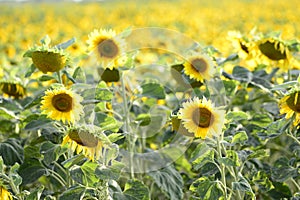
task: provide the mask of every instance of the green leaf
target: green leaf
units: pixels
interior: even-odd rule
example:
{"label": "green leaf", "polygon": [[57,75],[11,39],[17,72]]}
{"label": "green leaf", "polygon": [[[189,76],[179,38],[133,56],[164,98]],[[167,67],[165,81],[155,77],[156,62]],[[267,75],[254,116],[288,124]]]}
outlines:
{"label": "green leaf", "polygon": [[232,74],[234,78],[235,79],[242,82],[250,82],[252,80],[253,76],[253,74],[247,69],[243,67],[239,66],[235,66],[233,70]]}
{"label": "green leaf", "polygon": [[217,200],[221,197],[225,195],[224,194],[221,188],[220,183],[216,181],[212,181],[207,177],[201,177],[192,183],[189,189],[191,191],[198,197],[205,200]]}
{"label": "green leaf", "polygon": [[63,162],[62,163],[62,164],[65,168],[69,168],[75,165],[81,165],[85,160],[85,156],[83,154],[79,154],[77,155],[76,155],[68,159]]}
{"label": "green leaf", "polygon": [[238,121],[247,120],[248,118],[248,114],[244,112],[240,111],[234,111],[227,113],[225,118],[230,121]]}
{"label": "green leaf", "polygon": [[234,95],[237,87],[236,81],[230,80],[229,81],[225,80],[223,82],[226,94],[226,96],[230,96]]}
{"label": "green leaf", "polygon": [[248,140],[248,136],[246,132],[244,131],[240,131],[236,133],[235,134],[232,139],[231,143],[234,144],[242,144],[246,141]]}
{"label": "green leaf", "polygon": [[252,190],[251,186],[247,180],[240,174],[238,176],[239,179],[238,182],[232,182],[232,188],[233,190],[237,190],[245,192],[253,197],[255,196],[255,195]]}
{"label": "green leaf", "polygon": [[297,81],[288,81],[290,82],[281,83],[283,84],[273,86],[273,88],[271,90],[275,91],[278,90],[288,89],[296,85],[297,83]]}
{"label": "green leaf", "polygon": [[119,146],[115,144],[111,144],[108,148],[105,149],[105,163],[109,163],[111,161],[116,159],[119,153]]}
{"label": "green leaf", "polygon": [[82,184],[84,184],[84,181],[86,177],[85,176],[80,166],[76,165],[73,166],[69,169],[71,178],[76,182]]}
{"label": "green leaf", "polygon": [[141,113],[143,114],[139,114],[136,119],[137,122],[139,122],[139,125],[142,126],[146,126],[150,124],[151,120],[151,115],[147,113]]}
{"label": "green leaf", "polygon": [[159,99],[165,99],[165,91],[162,85],[158,83],[146,83],[141,85],[142,91],[142,95],[147,97]]}
{"label": "green leaf", "polygon": [[291,191],[289,187],[286,183],[274,182],[273,183],[273,184],[275,188],[271,190],[267,193],[271,198],[276,199],[289,199],[293,196],[292,195]]}
{"label": "green leaf", "polygon": [[107,136],[111,143],[112,142],[113,143],[125,137],[124,136],[124,135],[120,133],[113,133]]}
{"label": "green leaf", "polygon": [[74,80],[77,82],[81,83],[85,83],[86,81],[86,77],[84,72],[81,67],[77,67],[74,72],[73,75]]}
{"label": "green leaf", "polygon": [[43,74],[39,79],[39,81],[43,81],[41,82],[46,81],[47,81],[55,79],[53,76],[45,74]]}
{"label": "green leaf", "polygon": [[137,180],[128,180],[125,185],[124,192],[124,194],[131,196],[140,200],[149,200],[149,190],[141,181]]}
{"label": "green leaf", "polygon": [[266,173],[262,171],[258,171],[256,175],[254,176],[252,180],[259,189],[260,190],[263,192],[267,192],[271,190],[272,189],[274,189],[274,187],[272,183]]}
{"label": "green leaf", "polygon": [[101,127],[102,131],[103,130],[109,131],[108,130],[113,132],[117,132],[121,126],[121,122],[118,122],[115,118],[110,116],[103,113],[97,112],[96,115],[95,121],[94,123]]}
{"label": "green leaf", "polygon": [[60,49],[66,49],[67,48],[76,42],[76,40],[74,37],[69,40],[63,43],[61,43],[55,46],[55,48]]}
{"label": "green leaf", "polygon": [[25,74],[25,78],[27,78],[31,76],[32,74],[36,69],[35,65],[33,64],[31,64],[31,65],[27,70]]}
{"label": "green leaf", "polygon": [[192,163],[193,169],[198,170],[206,164],[213,161],[214,159],[214,151],[210,150],[208,150],[205,152],[195,160]]}
{"label": "green leaf", "polygon": [[263,157],[268,157],[269,155],[266,149],[258,149],[260,150],[256,150],[248,156],[248,159],[258,158]]}
{"label": "green leaf", "polygon": [[269,139],[274,138],[279,136],[287,130],[290,125],[286,120],[284,117],[283,119],[281,119],[271,123],[269,126],[267,126],[266,130],[263,131],[258,133],[258,136],[263,139]]}
{"label": "green leaf", "polygon": [[98,165],[97,163],[91,162],[86,162],[81,166],[82,172],[83,172],[85,177],[84,184],[88,186],[92,186],[96,185],[99,181],[98,177],[95,175],[95,171]]}
{"label": "green leaf", "polygon": [[18,173],[18,169],[19,171],[20,165],[17,163],[11,167],[10,172],[13,182],[16,187],[20,186],[22,183],[22,178]]}
{"label": "green leaf", "polygon": [[49,125],[50,125],[52,121],[50,120],[52,119],[43,118],[41,118],[37,120],[34,120],[30,122],[25,126],[25,130],[30,131],[38,130],[44,128]]}
{"label": "green leaf", "polygon": [[255,124],[256,125],[264,128],[265,127],[269,126],[273,121],[272,116],[269,115],[271,114],[263,113],[255,113],[252,118],[251,120],[251,124]]}
{"label": "green leaf", "polygon": [[175,170],[175,168],[171,166],[169,166],[159,171],[154,171],[149,173],[149,177],[150,175],[154,180],[158,187],[166,194],[168,198],[173,200],[182,199],[183,197],[183,181],[181,176],[179,172]]}
{"label": "green leaf", "polygon": [[0,156],[2,156],[3,160],[5,165],[14,165],[16,162],[21,164],[23,162],[24,158],[24,152],[23,148],[18,140],[13,138],[9,138],[9,139],[1,143],[0,144]]}
{"label": "green leaf", "polygon": [[69,189],[61,194],[58,198],[58,200],[69,200],[82,199],[82,198],[84,195],[86,189],[82,186],[76,186],[69,188]]}
{"label": "green leaf", "polygon": [[26,200],[40,200],[42,193],[44,189],[44,186],[40,186],[39,188],[35,189],[35,190],[30,192],[30,193],[26,198]]}
{"label": "green leaf", "polygon": [[54,144],[51,142],[48,141],[44,143],[41,146],[40,152],[44,155],[44,159],[43,160],[47,166],[48,165],[52,163],[52,162],[57,160],[61,154],[62,155],[65,151],[66,153],[66,149],[64,150],[62,149],[60,144]]}
{"label": "green leaf", "polygon": [[112,179],[114,180],[118,180],[122,169],[126,166],[122,163],[114,160],[113,162],[112,160],[112,165],[110,166],[105,166],[97,167],[95,171],[96,176],[102,180],[108,180]]}
{"label": "green leaf", "polygon": [[4,119],[9,120],[14,119],[18,119],[18,117],[13,113],[15,112],[10,111],[3,107],[0,107],[0,119]]}
{"label": "green leaf", "polygon": [[23,180],[22,184],[24,185],[35,182],[38,179],[42,176],[46,174],[47,174],[47,170],[40,162],[40,161],[34,158],[29,158],[31,159],[25,159],[24,163],[20,166],[19,173]]}
{"label": "green leaf", "polygon": [[226,153],[226,157],[219,158],[219,160],[217,160],[227,166],[240,166],[240,165],[237,152],[233,150],[227,150]]}
{"label": "green leaf", "polygon": [[273,167],[271,170],[271,176],[273,180],[279,182],[283,182],[293,177],[297,177],[299,174],[297,169],[290,166],[283,166],[279,167]]}

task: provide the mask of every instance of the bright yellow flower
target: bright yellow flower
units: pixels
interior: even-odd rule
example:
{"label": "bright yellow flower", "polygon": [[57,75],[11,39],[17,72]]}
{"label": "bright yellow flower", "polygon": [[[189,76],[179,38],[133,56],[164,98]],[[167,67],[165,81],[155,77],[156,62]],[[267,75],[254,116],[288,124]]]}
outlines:
{"label": "bright yellow flower", "polygon": [[125,40],[118,36],[117,36],[115,31],[110,29],[111,30],[107,30],[101,29],[99,30],[95,30],[91,32],[87,41],[88,45],[88,49],[89,51],[93,51],[96,55],[103,68],[107,68],[111,69],[116,68],[125,64],[127,60],[127,56],[125,54]]}
{"label": "bright yellow flower", "polygon": [[225,112],[224,110],[221,110],[215,107],[214,106],[211,101],[206,99],[204,96],[201,101],[197,96],[191,100],[187,102],[183,103],[183,108],[180,109],[178,117],[181,119],[184,126],[190,133],[194,133],[194,137],[205,139],[208,135],[208,137],[217,136],[221,135],[222,127],[224,122]]}
{"label": "bright yellow flower", "polygon": [[296,91],[293,91],[282,98],[279,103],[280,109],[280,113],[282,114],[286,114],[284,118],[289,119],[295,116],[294,122],[293,124],[294,126],[298,126],[300,122],[300,91],[298,90],[294,90]]}
{"label": "bright yellow flower", "polygon": [[11,81],[3,81],[1,82],[0,83],[0,91],[1,89],[3,93],[11,97],[13,97],[17,99],[20,98],[24,97],[26,93],[26,88],[21,84],[17,82]]}
{"label": "bright yellow flower", "polygon": [[56,120],[62,120],[63,122],[67,121],[73,123],[79,120],[81,115],[83,114],[83,106],[79,103],[83,100],[81,96],[75,93],[74,92],[63,87],[55,89],[50,89],[46,91],[42,101],[41,100],[42,107],[41,105],[42,114],[46,114],[49,118]]}
{"label": "bright yellow flower", "polygon": [[3,200],[13,200],[13,198],[9,191],[8,191],[2,186],[0,186],[0,199]]}
{"label": "bright yellow flower", "polygon": [[99,159],[102,154],[102,148],[103,144],[101,140],[96,135],[93,131],[88,128],[85,127],[77,128],[74,127],[69,129],[67,134],[64,138],[62,144],[62,146],[69,143],[69,147],[72,151],[78,153],[76,154],[83,153],[84,156],[93,161]]}
{"label": "bright yellow flower", "polygon": [[184,64],[184,73],[189,76],[189,77],[198,81],[203,82],[204,80],[208,80],[212,78],[215,71],[214,66],[212,59],[208,56],[204,54],[195,54],[187,58],[187,60]]}

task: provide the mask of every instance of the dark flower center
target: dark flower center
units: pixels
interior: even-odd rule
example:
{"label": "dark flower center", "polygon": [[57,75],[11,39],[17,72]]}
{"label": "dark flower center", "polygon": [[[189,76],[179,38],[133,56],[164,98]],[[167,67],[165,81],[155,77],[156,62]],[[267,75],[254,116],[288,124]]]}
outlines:
{"label": "dark flower center", "polygon": [[213,121],[213,116],[211,112],[206,108],[198,108],[194,110],[192,114],[192,119],[193,121],[198,127],[205,128],[209,127],[210,125]]}
{"label": "dark flower center", "polygon": [[262,53],[270,59],[278,61],[276,60],[286,59],[286,53],[285,49],[282,53],[280,50],[280,46],[279,48],[280,43],[278,41],[278,43],[267,41],[259,45],[259,48]]}
{"label": "dark flower center", "polygon": [[191,62],[192,67],[197,71],[200,72],[205,72],[208,67],[208,65],[206,61],[204,59],[200,58],[195,58],[197,59],[193,59]]}
{"label": "dark flower center", "polygon": [[64,94],[59,94],[54,96],[52,99],[52,104],[55,108],[57,110],[61,112],[70,112],[68,111],[72,110],[73,105],[73,101],[72,97],[67,94],[63,93]]}
{"label": "dark flower center", "polygon": [[71,130],[68,134],[69,137],[78,144],[82,146],[91,147],[96,147],[98,144],[98,139],[90,133],[86,131],[75,130]]}
{"label": "dark flower center", "polygon": [[295,112],[296,112],[300,113],[300,92],[296,92],[292,94],[291,94],[289,98],[288,98],[286,102],[289,108]]}
{"label": "dark flower center", "polygon": [[116,57],[118,55],[119,49],[115,42],[113,40],[109,39],[105,40],[103,40],[98,46],[98,51],[101,57],[112,58]]}

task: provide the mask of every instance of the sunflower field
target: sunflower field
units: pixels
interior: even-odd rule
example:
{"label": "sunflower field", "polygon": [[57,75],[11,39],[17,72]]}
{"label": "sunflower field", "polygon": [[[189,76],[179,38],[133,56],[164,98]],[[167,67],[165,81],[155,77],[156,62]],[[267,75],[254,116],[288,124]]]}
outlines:
{"label": "sunflower field", "polygon": [[249,0],[196,1],[188,0],[147,0],[108,1],[0,1],[0,200],[195,200],[277,200],[281,199],[300,200],[300,17],[300,5],[297,1]]}

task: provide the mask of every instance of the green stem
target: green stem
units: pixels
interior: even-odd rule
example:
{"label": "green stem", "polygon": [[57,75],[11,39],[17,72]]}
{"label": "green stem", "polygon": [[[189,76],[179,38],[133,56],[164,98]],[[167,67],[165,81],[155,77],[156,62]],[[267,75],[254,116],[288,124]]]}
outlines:
{"label": "green stem", "polygon": [[67,185],[67,184],[64,180],[58,173],[51,169],[47,169],[50,171],[50,175],[56,180],[63,186],[66,187]]}
{"label": "green stem", "polygon": [[[225,189],[225,198],[226,200],[228,195],[227,192],[226,178],[225,174],[226,176],[225,172],[225,168],[224,164],[220,163],[221,175],[221,182],[222,182]],[[219,138],[217,138],[217,150],[220,158],[222,158],[222,152],[221,148],[222,149],[221,145],[220,140],[222,140],[222,136]]]}
{"label": "green stem", "polygon": [[128,101],[127,101],[125,85],[124,80],[124,74],[122,71],[120,74],[121,90],[121,94],[123,101],[123,110],[124,114],[123,118],[124,124],[124,131],[128,138],[129,142],[129,146],[130,160],[129,159],[130,167],[130,171],[131,177],[133,180],[134,176],[133,159],[134,144],[135,144],[134,136],[132,136],[132,134],[130,130],[130,123],[129,118],[130,120],[128,105]]}
{"label": "green stem", "polygon": [[292,183],[294,184],[297,189],[297,191],[300,191],[300,187],[298,183],[292,178],[291,179]]}
{"label": "green stem", "polygon": [[287,134],[287,136],[293,139],[294,139],[295,142],[299,145],[300,145],[300,141],[294,136],[291,134]]}
{"label": "green stem", "polygon": [[62,84],[62,81],[60,71],[55,72],[57,73],[58,78],[58,82]]}

